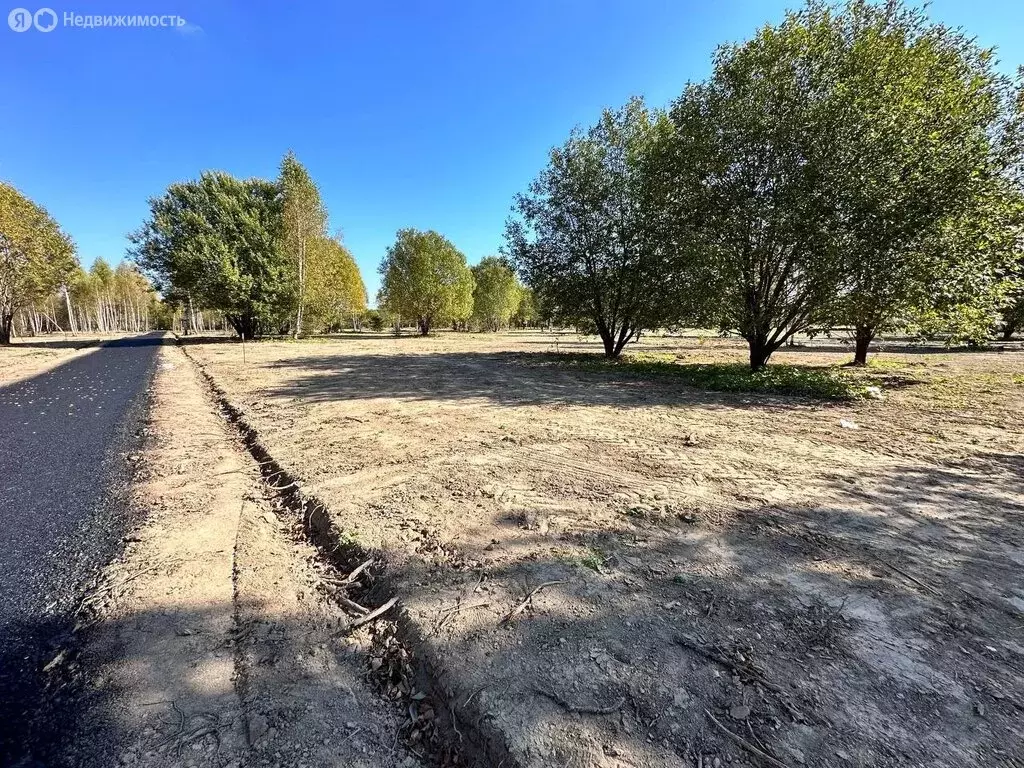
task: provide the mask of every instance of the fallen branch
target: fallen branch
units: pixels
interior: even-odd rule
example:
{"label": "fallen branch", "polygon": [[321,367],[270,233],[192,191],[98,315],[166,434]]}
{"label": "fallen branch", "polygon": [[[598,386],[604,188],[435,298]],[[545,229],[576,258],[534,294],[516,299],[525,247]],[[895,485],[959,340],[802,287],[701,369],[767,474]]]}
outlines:
{"label": "fallen branch", "polygon": [[705,712],[712,723],[726,735],[747,751],[763,760],[776,768],[788,768],[788,766],[772,756],[757,747],[742,737],[730,730],[713,716],[710,711],[705,710]]}
{"label": "fallen branch", "polygon": [[362,617],[354,621],[349,625],[349,629],[354,629],[376,619],[383,614],[392,608],[398,601],[398,597],[393,597],[381,606]]}
{"label": "fallen branch", "polygon": [[532,590],[523,601],[519,604],[499,622],[499,627],[507,624],[523,612],[530,603],[533,597],[542,590],[548,587],[568,583],[565,581],[549,581],[541,584]]}
{"label": "fallen branch", "polygon": [[554,692],[539,687],[534,689],[535,692],[550,699],[564,708],[569,712],[574,713],[600,715],[605,715],[612,714],[620,710],[625,701],[625,697],[612,705],[604,707],[581,705],[573,704]]}
{"label": "fallen branch", "polygon": [[375,561],[371,558],[358,566],[345,578],[344,582],[349,583],[354,582],[362,572]]}
{"label": "fallen branch", "polygon": [[367,615],[370,611],[366,608],[342,595],[336,594],[333,598],[344,607],[354,611],[361,616]]}
{"label": "fallen branch", "polygon": [[769,690],[784,696],[786,695],[783,690],[769,681],[764,674],[750,663],[741,665],[733,661],[715,649],[707,648],[688,635],[680,634],[674,639],[677,643],[712,661],[716,662],[729,669],[732,673],[749,682],[753,681],[759,683]]}

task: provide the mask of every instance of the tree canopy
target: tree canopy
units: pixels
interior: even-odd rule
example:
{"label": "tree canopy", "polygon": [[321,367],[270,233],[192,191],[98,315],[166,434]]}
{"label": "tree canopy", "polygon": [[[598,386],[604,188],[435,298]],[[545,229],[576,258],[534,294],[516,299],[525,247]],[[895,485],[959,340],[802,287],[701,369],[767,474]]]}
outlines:
{"label": "tree canopy", "polygon": [[506,237],[509,251],[527,284],[543,295],[556,320],[592,326],[601,337],[607,356],[615,357],[642,329],[658,327],[675,314],[686,293],[675,285],[687,276],[678,266],[679,252],[668,239],[660,176],[651,165],[654,149],[672,127],[662,113],[649,111],[639,98],[618,110],[606,110],[598,123],[586,131],[574,130],[566,144],[551,151],[547,167],[513,205],[517,217],[509,222]]}
{"label": "tree canopy", "polygon": [[77,266],[74,244],[45,209],[30,200],[10,184],[0,182],[0,344],[10,344],[14,316],[19,309],[47,297],[69,280]]}
{"label": "tree canopy", "polygon": [[[307,302],[307,285],[310,278],[309,253],[315,242],[322,252],[326,247],[327,214],[317,186],[305,167],[298,160],[290,150],[281,161],[278,183],[281,192],[282,248],[293,269],[295,316],[293,333],[296,338],[301,334],[304,309]],[[325,281],[320,280],[321,288]]]}
{"label": "tree canopy", "polygon": [[280,326],[293,302],[290,261],[282,254],[282,203],[277,184],[261,179],[240,180],[222,172],[205,172],[199,180],[172,184],[163,196],[150,200],[151,215],[141,228],[130,236],[135,260],[154,277],[159,288],[173,295],[223,312],[237,333],[248,339]]}
{"label": "tree canopy", "polygon": [[310,317],[323,328],[335,328],[352,321],[367,309],[367,295],[365,286],[354,258],[342,242],[339,235],[333,238],[319,237],[311,242],[307,256],[308,279],[305,293]]}
{"label": "tree canopy", "polygon": [[1001,114],[1005,84],[993,70],[991,56],[958,31],[929,23],[923,14],[894,2],[878,5],[856,0],[838,8],[814,1],[742,44],[723,46],[716,52],[712,76],[705,83],[691,84],[670,110],[675,127],[662,161],[673,180],[671,203],[690,236],[696,221],[705,277],[717,300],[722,328],[735,329],[749,342],[751,367],[759,369],[776,349],[798,332],[842,326],[855,328],[858,362],[863,362],[871,338],[880,329],[931,303],[937,282],[959,287],[957,305],[989,299],[999,267],[976,248],[972,260],[950,244],[987,215],[999,174],[994,143]]}
{"label": "tree canopy", "polygon": [[377,301],[384,309],[402,318],[415,319],[421,334],[427,335],[437,323],[467,320],[472,315],[474,279],[463,254],[449,241],[437,232],[402,229],[397,234],[395,243],[390,247],[379,268],[383,281]]}
{"label": "tree canopy", "polygon": [[472,270],[475,285],[473,293],[473,315],[482,328],[495,331],[508,325],[512,317],[518,309],[522,298],[522,290],[512,267],[500,257],[490,256],[483,258]]}

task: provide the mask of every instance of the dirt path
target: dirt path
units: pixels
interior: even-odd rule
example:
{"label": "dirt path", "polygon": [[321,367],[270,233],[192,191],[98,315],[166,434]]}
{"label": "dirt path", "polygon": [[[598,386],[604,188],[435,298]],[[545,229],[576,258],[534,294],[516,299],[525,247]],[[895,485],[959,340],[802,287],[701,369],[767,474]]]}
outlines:
{"label": "dirt path", "polygon": [[82,623],[91,625],[84,653],[72,663],[87,677],[88,698],[64,756],[67,765],[240,768],[244,766],[415,766],[419,762],[396,741],[401,718],[392,705],[379,699],[365,681],[367,637],[342,633],[347,622],[335,603],[325,599],[316,551],[298,535],[301,527],[289,509],[271,503],[256,464],[214,406],[192,366],[178,348],[164,348],[153,386],[147,444],[141,456],[132,502],[143,513],[143,523],[129,536],[124,556],[105,570],[102,581],[83,606]]}

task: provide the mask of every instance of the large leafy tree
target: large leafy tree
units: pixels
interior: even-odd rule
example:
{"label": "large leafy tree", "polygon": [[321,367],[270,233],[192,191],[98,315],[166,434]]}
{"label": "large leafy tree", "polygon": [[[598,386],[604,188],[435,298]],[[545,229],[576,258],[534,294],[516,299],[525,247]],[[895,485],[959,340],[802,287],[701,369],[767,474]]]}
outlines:
{"label": "large leafy tree", "polygon": [[201,307],[222,311],[238,334],[248,339],[280,326],[293,298],[290,263],[281,250],[282,232],[281,198],[277,184],[259,179],[240,180],[222,172],[206,172],[198,180],[172,184],[163,196],[149,200],[151,216],[131,237],[135,262],[152,275],[165,296],[197,302]]}
{"label": "large leafy tree", "polygon": [[421,333],[426,336],[435,324],[468,319],[472,313],[474,280],[464,255],[449,241],[437,232],[403,229],[398,232],[395,243],[391,246],[379,268],[383,281],[377,301],[384,309],[404,319],[415,319]]}
{"label": "large leafy tree", "polygon": [[829,228],[842,247],[844,260],[842,299],[836,321],[855,330],[855,363],[864,364],[874,334],[922,307],[936,308],[934,298],[980,317],[997,293],[1005,250],[996,246],[1003,230],[1003,182],[993,141],[1002,115],[1006,83],[994,70],[992,52],[981,48],[960,31],[929,22],[923,11],[892,2],[880,5],[857,0],[838,11],[815,3],[787,22],[789,34],[805,36],[812,42],[806,56],[822,58],[829,73],[827,99],[832,120],[822,130],[831,147],[821,170],[836,204]]}
{"label": "large leafy tree", "polygon": [[10,344],[14,317],[19,310],[47,297],[70,279],[77,266],[74,246],[72,242],[46,210],[30,200],[10,184],[0,182],[0,344]]}
{"label": "large leafy tree", "polygon": [[473,314],[482,327],[496,331],[508,324],[518,308],[522,297],[521,289],[513,269],[505,260],[495,256],[487,256],[472,268],[475,285],[473,296]]}
{"label": "large leafy tree", "polygon": [[327,214],[317,186],[304,166],[298,160],[290,150],[281,161],[278,182],[282,198],[281,203],[283,249],[292,264],[295,282],[295,315],[293,332],[296,339],[302,331],[303,316],[308,297],[308,284],[311,278],[309,258],[311,249],[316,246],[323,251],[327,228]]}
{"label": "large leafy tree", "polygon": [[353,321],[367,309],[367,293],[358,267],[352,255],[342,243],[340,236],[332,238],[321,237],[311,242],[308,253],[308,283],[306,289],[306,299],[310,317],[326,328],[337,327],[348,321]]}
{"label": "large leafy tree", "polygon": [[864,362],[873,334],[923,308],[937,312],[936,298],[962,318],[983,316],[999,295],[1002,248],[976,246],[979,232],[991,242],[1003,236],[990,227],[1001,168],[994,145],[1006,86],[993,71],[991,55],[955,30],[928,23],[925,15],[895,2],[876,4],[855,0],[838,8],[814,0],[776,26],[765,26],[746,44],[722,46],[715,55],[713,75],[706,83],[689,86],[670,112],[676,128],[663,163],[675,180],[672,202],[682,223],[697,221],[723,326],[737,329],[749,343],[751,368],[761,368],[775,350],[800,331],[837,325],[855,328],[858,362]]}
{"label": "large leafy tree", "polygon": [[668,236],[663,175],[656,172],[654,148],[672,129],[664,115],[649,111],[640,99],[634,99],[619,110],[606,110],[598,123],[587,131],[575,130],[564,145],[551,151],[548,165],[513,205],[518,216],[507,225],[507,246],[526,283],[540,294],[557,320],[592,326],[602,339],[606,355],[613,358],[644,329],[654,328],[676,317],[687,292],[679,285],[689,276]]}
{"label": "large leafy tree", "polygon": [[799,17],[790,15],[781,27],[765,27],[747,44],[721,46],[715,54],[712,77],[705,83],[689,85],[669,111],[676,130],[665,146],[662,162],[675,182],[669,201],[677,212],[674,220],[688,232],[696,225],[707,294],[715,297],[714,319],[725,328],[737,329],[748,343],[751,369],[764,367],[773,352],[795,334],[822,321],[840,283],[841,249],[829,235],[827,225],[834,203],[821,172],[822,162],[831,150],[823,130],[833,120],[827,98],[833,75],[827,62],[814,54],[814,42]]}

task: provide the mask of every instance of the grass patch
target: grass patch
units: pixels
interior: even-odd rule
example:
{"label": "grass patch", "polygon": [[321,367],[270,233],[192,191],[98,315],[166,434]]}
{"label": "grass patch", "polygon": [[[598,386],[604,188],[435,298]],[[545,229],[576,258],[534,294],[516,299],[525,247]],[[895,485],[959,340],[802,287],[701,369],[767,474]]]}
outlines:
{"label": "grass patch", "polygon": [[617,372],[646,377],[670,377],[694,387],[712,391],[786,395],[828,400],[852,400],[867,397],[868,387],[877,384],[873,379],[852,373],[835,366],[824,367],[771,364],[754,373],[745,363],[681,363],[674,355],[665,353],[634,353],[613,361],[598,355],[572,354],[555,355],[556,361],[561,364],[590,371]]}
{"label": "grass patch", "polygon": [[588,568],[596,572],[601,573],[605,563],[605,556],[598,550],[594,549],[590,549],[580,557],[578,562],[584,567]]}

